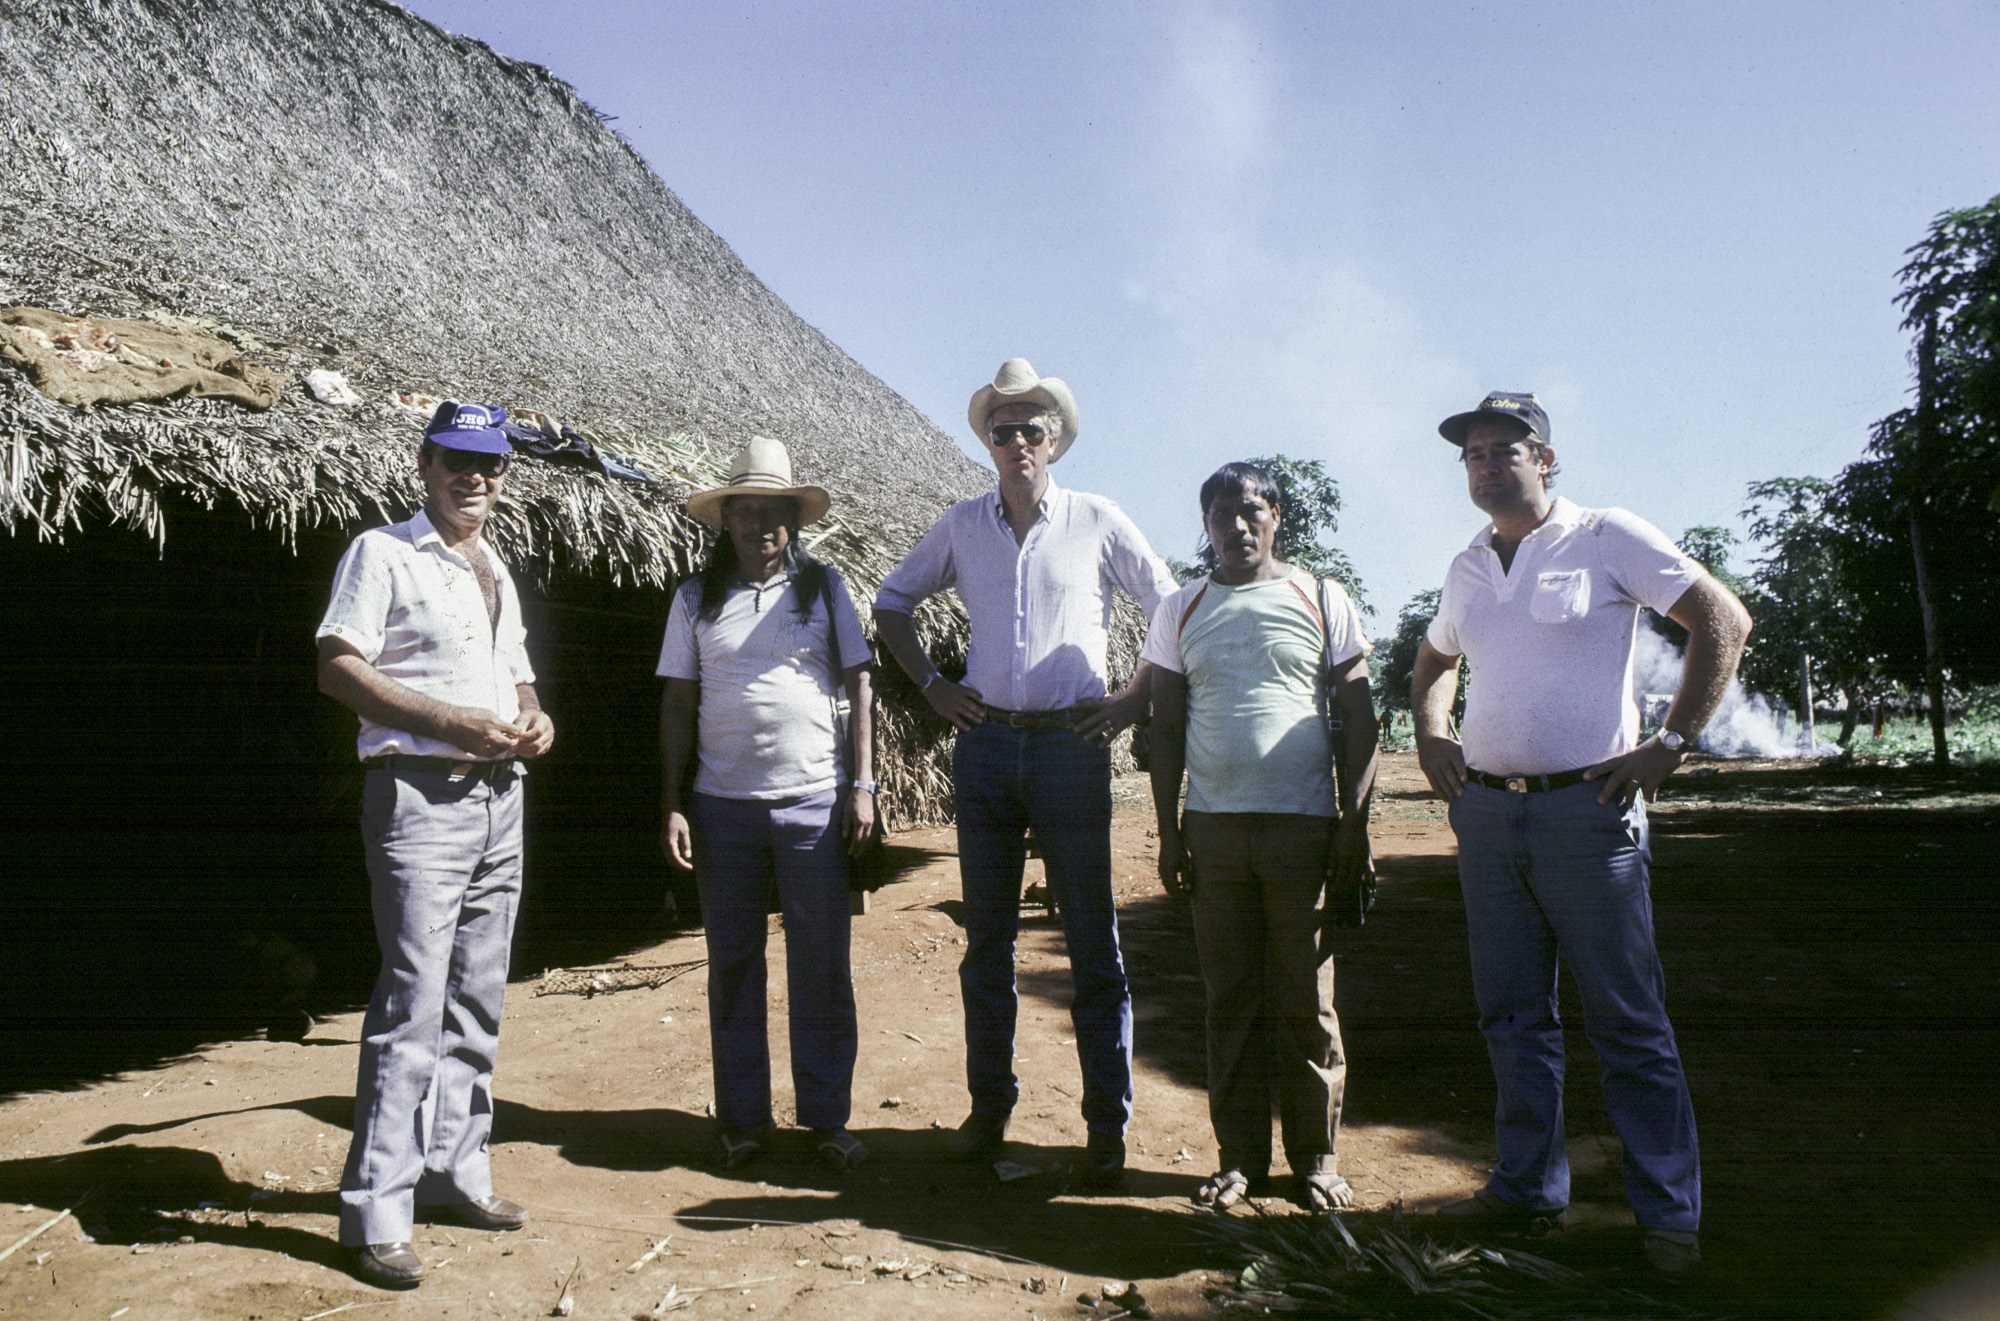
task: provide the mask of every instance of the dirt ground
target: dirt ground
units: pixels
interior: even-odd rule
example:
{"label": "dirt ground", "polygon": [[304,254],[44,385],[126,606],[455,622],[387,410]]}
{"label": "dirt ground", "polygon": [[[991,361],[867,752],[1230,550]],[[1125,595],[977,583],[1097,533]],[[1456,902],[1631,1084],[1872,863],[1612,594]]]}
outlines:
{"label": "dirt ground", "polygon": [[[597,997],[534,993],[541,968],[519,970],[504,1029],[494,1163],[499,1190],[532,1208],[530,1227],[504,1236],[420,1224],[416,1244],[432,1275],[414,1294],[385,1294],[351,1278],[333,1241],[336,1184],[347,1135],[359,1011],[322,1019],[303,1043],[233,1039],[105,1081],[15,1095],[0,1105],[0,1251],[82,1202],[0,1263],[0,1315],[119,1318],[528,1317],[549,1315],[567,1292],[575,1316],[1109,1318],[1124,1309],[1099,1303],[1106,1282],[1134,1282],[1158,1317],[1214,1316],[1203,1286],[1233,1279],[1232,1263],[1196,1232],[1186,1199],[1215,1163],[1202,1085],[1201,998],[1186,911],[1158,891],[1143,781],[1120,781],[1114,868],[1137,1017],[1136,1111],[1125,1187],[1093,1195],[1068,1176],[1083,1137],[1060,934],[1038,911],[1022,932],[1018,1108],[1008,1180],[941,1160],[942,1134],[966,1112],[956,965],[962,946],[951,831],[912,831],[894,842],[909,868],[854,925],[862,1040],[853,1126],[876,1159],[847,1176],[820,1169],[799,1142],[739,1172],[706,1163],[710,1093],[703,975]],[[1702,1313],[1748,1317],[2000,1316],[2000,963],[1995,954],[2000,775],[1731,762],[1682,776],[1655,816],[1655,903],[1673,1013],[1695,1093],[1706,1167],[1705,1269],[1672,1300]],[[1351,1067],[1341,1164],[1365,1207],[1427,1211],[1473,1191],[1489,1158],[1492,1087],[1474,1017],[1449,831],[1407,756],[1388,757],[1375,834],[1384,887],[1375,918],[1341,942],[1337,994]],[[1577,1186],[1568,1229],[1533,1246],[1608,1285],[1661,1291],[1641,1274],[1589,1045],[1573,1022],[1568,1107]],[[630,951],[631,965],[666,965],[702,957],[698,933]],[[781,1122],[790,1096],[782,1030],[773,1039]],[[1262,1206],[1283,1214],[1294,1190],[1276,1179]],[[782,976],[773,978],[773,1027],[784,1021]]]}

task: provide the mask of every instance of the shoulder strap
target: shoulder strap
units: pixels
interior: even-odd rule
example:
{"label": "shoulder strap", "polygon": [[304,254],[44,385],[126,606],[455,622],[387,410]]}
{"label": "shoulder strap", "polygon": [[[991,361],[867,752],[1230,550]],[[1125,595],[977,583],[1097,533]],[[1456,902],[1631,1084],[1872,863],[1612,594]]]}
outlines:
{"label": "shoulder strap", "polygon": [[839,688],[844,667],[841,663],[841,657],[837,623],[835,618],[833,594],[834,571],[830,565],[822,565],[824,572],[819,593],[826,619],[835,688]]}
{"label": "shoulder strap", "polygon": [[1205,579],[1203,584],[1183,612],[1178,622],[1176,633],[1177,641],[1183,633],[1192,615],[1205,595],[1209,585]]}

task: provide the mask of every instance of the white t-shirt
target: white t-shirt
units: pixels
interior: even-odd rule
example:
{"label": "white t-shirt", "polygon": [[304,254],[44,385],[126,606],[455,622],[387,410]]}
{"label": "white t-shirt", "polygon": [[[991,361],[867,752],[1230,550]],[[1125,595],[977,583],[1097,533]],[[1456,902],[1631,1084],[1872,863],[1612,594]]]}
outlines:
{"label": "white t-shirt", "polygon": [[[496,579],[501,609],[496,629],[470,562],[447,545],[421,509],[410,521],[365,532],[350,544],[336,571],[330,603],[315,638],[337,637],[351,645],[379,672],[421,694],[449,704],[489,710],[509,722],[519,716],[517,685],[533,683],[517,591],[505,566],[482,540],[476,544]],[[441,740],[389,727],[361,715],[357,751],[362,760],[390,753],[468,759],[469,753]]]}
{"label": "white t-shirt", "polygon": [[1664,614],[1706,572],[1653,526],[1623,509],[1586,510],[1558,496],[1547,519],[1516,550],[1510,570],[1503,573],[1488,525],[1450,565],[1428,641],[1442,655],[1464,655],[1470,668],[1461,743],[1470,768],[1498,775],[1550,774],[1587,767],[1632,749],[1637,744],[1638,714],[1632,691],[1632,657],[1639,606]]}
{"label": "white t-shirt", "polygon": [[1314,576],[1294,567],[1291,576],[1231,586],[1199,578],[1168,595],[1156,612],[1140,658],[1187,677],[1187,807],[1193,811],[1286,813],[1330,817],[1338,815],[1322,672],[1361,654],[1368,646],[1356,608],[1338,583],[1327,582],[1328,627],[1322,632],[1320,591]]}
{"label": "white t-shirt", "polygon": [[[717,797],[764,800],[810,795],[836,788],[847,776],[838,741],[836,707],[841,688],[830,648],[825,600],[815,597],[806,616],[800,616],[793,575],[785,573],[760,586],[732,583],[715,620],[697,620],[702,586],[698,577],[682,585],[673,598],[656,673],[662,677],[699,680],[697,792]],[[841,665],[845,669],[868,662],[871,654],[845,583],[829,570]]]}

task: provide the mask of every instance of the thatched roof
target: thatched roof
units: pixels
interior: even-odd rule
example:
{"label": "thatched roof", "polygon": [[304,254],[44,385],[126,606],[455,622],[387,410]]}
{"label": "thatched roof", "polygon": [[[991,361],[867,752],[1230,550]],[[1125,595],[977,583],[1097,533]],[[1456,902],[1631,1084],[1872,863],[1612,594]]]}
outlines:
{"label": "thatched roof", "polygon": [[945,504],[989,482],[921,415],[783,305],[564,82],[378,0],[215,0],[199,5],[29,0],[0,8],[0,104],[11,127],[0,146],[0,300],[92,316],[178,315],[221,324],[260,363],[298,377],[321,366],[342,372],[370,402],[348,409],[314,403],[295,382],[268,414],[188,400],[82,410],[48,402],[11,370],[0,372],[0,433],[13,442],[0,471],[0,517],[49,537],[111,519],[171,537],[159,514],[162,494],[238,504],[276,528],[364,525],[413,506],[413,417],[386,402],[392,389],[485,400],[551,413],[680,481],[659,489],[524,463],[493,529],[496,542],[528,574],[556,565],[656,586],[686,574],[703,540],[680,508],[689,482],[706,480],[753,431],[787,441],[800,471],[834,491],[841,523],[821,549],[868,591]]}
{"label": "thatched roof", "polygon": [[[210,0],[191,6],[135,0],[18,0],[0,8],[0,113],[0,306],[24,304],[89,318],[161,318],[210,327],[290,382],[269,412],[194,398],[84,409],[54,402],[0,363],[0,519],[15,535],[57,539],[118,524],[170,541],[174,507],[236,508],[290,545],[304,529],[343,534],[406,515],[420,500],[413,462],[419,419],[389,401],[393,391],[494,402],[554,415],[672,481],[652,487],[526,461],[518,465],[490,535],[528,582],[571,573],[638,587],[665,587],[692,571],[707,542],[683,511],[689,489],[717,481],[732,453],[754,432],[786,441],[801,475],[835,493],[835,519],[815,549],[846,572],[861,601],[948,503],[991,484],[932,423],[789,311],[563,81],[379,0]],[[901,818],[948,811],[937,728],[890,672],[883,780]],[[927,603],[918,625],[942,660],[963,654],[963,613],[949,596]],[[321,367],[342,373],[367,401],[346,409],[313,401],[299,382]]]}

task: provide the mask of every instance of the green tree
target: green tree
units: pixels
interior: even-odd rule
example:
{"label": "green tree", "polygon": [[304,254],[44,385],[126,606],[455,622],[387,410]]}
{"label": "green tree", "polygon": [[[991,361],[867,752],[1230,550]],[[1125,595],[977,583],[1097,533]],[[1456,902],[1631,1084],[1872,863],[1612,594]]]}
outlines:
{"label": "green tree", "polygon": [[2000,196],[1982,206],[1940,214],[1899,273],[1905,327],[1916,339],[1917,390],[1914,404],[1877,422],[1869,446],[1870,458],[1843,470],[1834,502],[1856,539],[1849,549],[1850,581],[1862,598],[1864,632],[1894,677],[1922,681],[1930,696],[1937,760],[1944,761],[1943,711],[1945,686],[1991,682],[2000,675],[2000,654],[1985,644],[2000,592],[2000,329]]}
{"label": "green tree", "polygon": [[1833,483],[1819,477],[1774,479],[1750,484],[1743,516],[1762,555],[1754,562],[1750,582],[1736,589],[1753,616],[1754,629],[1740,669],[1746,687],[1797,701],[1803,664],[1816,693],[1843,692],[1848,703],[1839,742],[1847,747],[1863,707],[1887,689],[1879,663],[1867,641],[1862,602],[1851,582],[1854,557],[1864,538],[1844,518]]}
{"label": "green tree", "polygon": [[[1385,643],[1378,643],[1370,662],[1378,707],[1384,710],[1409,710],[1411,686],[1416,658],[1429,626],[1440,608],[1441,590],[1432,589],[1418,594],[1401,608],[1394,635]],[[1462,709],[1464,676],[1462,667],[1456,709]]]}

